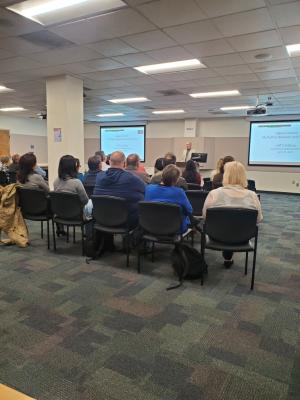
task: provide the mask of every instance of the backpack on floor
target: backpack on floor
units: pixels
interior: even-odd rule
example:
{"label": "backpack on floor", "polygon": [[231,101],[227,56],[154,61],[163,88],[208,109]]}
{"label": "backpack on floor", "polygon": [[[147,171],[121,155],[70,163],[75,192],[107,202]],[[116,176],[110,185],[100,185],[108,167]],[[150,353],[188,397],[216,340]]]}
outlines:
{"label": "backpack on floor", "polygon": [[167,290],[171,290],[180,287],[185,279],[191,280],[202,279],[204,274],[207,270],[207,265],[201,253],[195,249],[183,243],[178,243],[175,247],[172,252],[171,256],[172,264],[174,271],[178,278],[179,283],[168,287]]}

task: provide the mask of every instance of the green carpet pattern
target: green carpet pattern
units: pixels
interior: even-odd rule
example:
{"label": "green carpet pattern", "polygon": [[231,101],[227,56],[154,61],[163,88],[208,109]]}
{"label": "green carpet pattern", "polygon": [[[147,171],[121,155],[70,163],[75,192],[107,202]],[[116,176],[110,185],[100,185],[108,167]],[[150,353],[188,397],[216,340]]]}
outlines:
{"label": "green carpet pattern", "polygon": [[199,282],[186,282],[182,288],[168,292],[164,289],[175,280],[170,265],[170,250],[164,246],[157,249],[154,263],[149,259],[143,259],[141,276],[136,273],[136,256],[132,255],[130,269],[126,268],[125,254],[119,252],[111,253],[88,265],[80,254],[80,239],[75,245],[58,238],[58,253],[47,252],[46,241],[40,238],[40,225],[36,223],[29,224],[32,243],[28,249],[0,246],[0,381],[39,400],[296,400],[300,397],[300,200],[297,196],[262,194],[264,221],[260,228],[255,291],[250,292],[250,275],[243,276],[244,255],[237,253],[233,267],[227,270],[223,268],[221,254],[207,250],[208,275],[202,288]]}

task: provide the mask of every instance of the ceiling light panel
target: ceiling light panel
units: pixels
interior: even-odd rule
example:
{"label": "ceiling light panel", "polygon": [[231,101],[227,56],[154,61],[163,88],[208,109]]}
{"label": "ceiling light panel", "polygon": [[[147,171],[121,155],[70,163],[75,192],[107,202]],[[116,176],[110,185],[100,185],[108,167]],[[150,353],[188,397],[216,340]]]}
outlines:
{"label": "ceiling light panel", "polygon": [[135,67],[136,70],[145,74],[157,74],[174,72],[192,70],[200,68],[205,68],[207,67],[203,64],[197,59],[188,59],[190,60],[186,60],[171,62],[163,63],[147,65],[143,66]]}
{"label": "ceiling light panel", "polygon": [[242,106],[235,106],[221,107],[220,110],[225,111],[230,111],[247,110],[252,108],[254,107],[249,106],[245,106],[241,105]]}
{"label": "ceiling light panel", "polygon": [[182,109],[178,109],[176,110],[160,110],[154,111],[151,113],[157,115],[174,114],[181,114],[186,112]]}
{"label": "ceiling light panel", "polygon": [[287,45],[286,48],[288,52],[289,55],[292,56],[300,56],[300,44],[293,44],[291,45]]}
{"label": "ceiling light panel", "polygon": [[97,116],[102,118],[109,117],[119,117],[124,116],[124,113],[108,113],[104,114],[98,114]]}
{"label": "ceiling light panel", "polygon": [[137,97],[133,98],[128,98],[112,99],[107,101],[109,101],[116,104],[136,103],[142,102],[145,102],[152,101],[147,98],[143,97]]}
{"label": "ceiling light panel", "polygon": [[222,91],[208,92],[194,93],[190,94],[191,97],[196,98],[200,98],[227,97],[236,96],[240,95],[240,92],[237,90],[229,90],[227,91]]}
{"label": "ceiling light panel", "polygon": [[1,85],[0,86],[0,93],[13,92],[14,90]]}
{"label": "ceiling light panel", "polygon": [[43,25],[51,25],[64,22],[77,20],[89,16],[102,14],[119,8],[126,7],[126,4],[121,0],[47,0],[49,1],[41,0],[27,0],[7,7],[7,9]]}
{"label": "ceiling light panel", "polygon": [[8,107],[4,108],[0,108],[0,111],[5,112],[11,112],[24,111],[26,110],[22,107]]}

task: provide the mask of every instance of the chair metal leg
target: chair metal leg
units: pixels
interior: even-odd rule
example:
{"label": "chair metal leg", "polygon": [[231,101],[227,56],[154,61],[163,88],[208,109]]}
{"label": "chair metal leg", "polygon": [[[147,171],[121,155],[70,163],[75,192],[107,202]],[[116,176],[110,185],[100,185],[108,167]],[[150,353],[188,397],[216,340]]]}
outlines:
{"label": "chair metal leg", "polygon": [[43,233],[43,221],[41,221],[41,236],[42,240],[44,236]]}
{"label": "chair metal leg", "polygon": [[245,268],[245,275],[247,275],[248,269],[248,252],[246,252]]}
{"label": "chair metal leg", "polygon": [[55,224],[53,218],[52,220],[52,227],[53,239],[53,243],[54,251],[56,251],[56,244],[55,229]]}
{"label": "chair metal leg", "polygon": [[194,246],[194,234],[195,234],[194,230],[192,230],[191,235],[191,242],[193,248]]}
{"label": "chair metal leg", "polygon": [[84,241],[84,227],[85,226],[81,225],[81,234],[82,250],[82,256],[86,255],[85,254]]}
{"label": "chair metal leg", "polygon": [[151,257],[151,261],[154,262],[154,254],[155,244],[153,241],[152,244]]}
{"label": "chair metal leg", "polygon": [[254,286],[255,274],[256,262],[257,246],[257,236],[258,236],[256,232],[255,241],[254,247],[253,260],[252,272],[251,285],[251,290],[253,290]]}
{"label": "chair metal leg", "polygon": [[141,248],[143,245],[144,247],[146,242],[144,241],[141,243],[139,243],[138,248],[138,258],[137,269],[138,273],[141,273]]}
{"label": "chair metal leg", "polygon": [[127,235],[126,238],[126,264],[127,268],[129,268],[129,264],[130,248],[130,244],[129,235]]}
{"label": "chair metal leg", "polygon": [[75,229],[75,225],[73,228],[73,242],[75,245],[75,234],[76,236]]}
{"label": "chair metal leg", "polygon": [[49,219],[47,219],[47,247],[49,251],[50,248],[50,239],[49,224]]}
{"label": "chair metal leg", "polygon": [[67,225],[67,231],[66,240],[68,244],[69,242],[69,225]]}

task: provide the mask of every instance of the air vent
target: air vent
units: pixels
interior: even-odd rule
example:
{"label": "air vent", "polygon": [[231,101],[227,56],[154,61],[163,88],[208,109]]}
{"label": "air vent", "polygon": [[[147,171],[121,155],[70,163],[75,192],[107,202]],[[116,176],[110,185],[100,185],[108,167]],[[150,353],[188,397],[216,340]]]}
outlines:
{"label": "air vent", "polygon": [[42,31],[25,34],[20,36],[20,37],[35,45],[41,46],[50,49],[56,49],[63,48],[69,46],[74,45],[74,43],[63,38],[49,31],[45,30]]}
{"label": "air vent", "polygon": [[220,110],[208,110],[209,113],[213,115],[228,115],[228,113]]}
{"label": "air vent", "polygon": [[184,94],[178,91],[173,89],[169,89],[171,90],[165,90],[157,91],[157,93],[159,93],[163,95],[164,96],[175,96]]}
{"label": "air vent", "polygon": [[149,106],[144,106],[141,108],[146,109],[152,110],[156,108]]}

